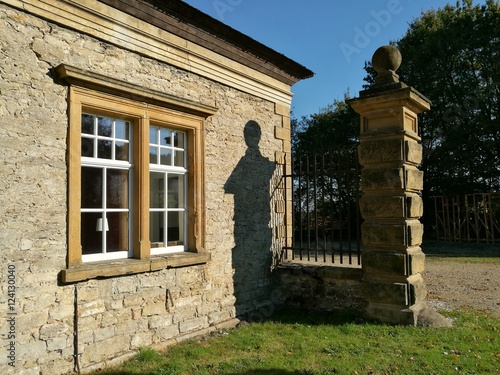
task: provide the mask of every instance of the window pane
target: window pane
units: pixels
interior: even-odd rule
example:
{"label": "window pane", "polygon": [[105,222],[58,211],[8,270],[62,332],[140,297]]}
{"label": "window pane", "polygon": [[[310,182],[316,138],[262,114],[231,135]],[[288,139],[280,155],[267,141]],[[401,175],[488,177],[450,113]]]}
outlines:
{"label": "window pane", "polygon": [[86,138],[82,137],[81,150],[82,156],[85,157],[94,157],[94,138]]}
{"label": "window pane", "polygon": [[180,148],[184,148],[185,146],[184,144],[185,134],[181,132],[175,132],[174,142],[174,146]]}
{"label": "window pane", "polygon": [[160,164],[162,165],[166,165],[171,166],[172,164],[172,151],[173,150],[161,148],[163,149],[160,149]]}
{"label": "window pane", "polygon": [[81,213],[81,236],[82,254],[91,254],[102,253],[102,231],[96,231],[97,227],[98,220],[103,221],[102,217],[102,213]]}
{"label": "window pane", "polygon": [[161,129],[160,132],[160,144],[163,145],[171,145],[171,131],[166,129]]}
{"label": "window pane", "polygon": [[102,208],[103,204],[102,175],[103,169],[99,168],[89,167],[81,167],[81,208]]}
{"label": "window pane", "polygon": [[111,137],[112,135],[112,128],[113,120],[109,118],[103,117],[98,117],[98,135],[102,136]]}
{"label": "window pane", "polygon": [[155,147],[150,147],[150,163],[153,164],[158,164],[158,159],[157,161],[158,155],[158,149]]}
{"label": "window pane", "polygon": [[128,192],[129,182],[129,170],[111,169],[107,169],[107,208],[128,208],[128,204],[129,196]]}
{"label": "window pane", "polygon": [[184,227],[183,222],[184,212],[168,212],[168,229],[167,236],[168,246],[179,245],[183,240],[183,229]]}
{"label": "window pane", "polygon": [[152,144],[158,144],[158,128],[156,127],[150,127],[149,131],[150,135],[149,136],[150,138],[149,143]]}
{"label": "window pane", "polygon": [[115,145],[115,160],[126,161],[130,160],[129,159],[129,143],[127,142],[116,142]]}
{"label": "window pane", "polygon": [[150,208],[165,208],[165,199],[164,195],[165,191],[165,179],[166,173],[150,172]]}
{"label": "window pane", "polygon": [[108,212],[107,215],[109,229],[106,234],[106,252],[124,251],[128,250],[129,246],[128,241],[128,227],[129,229],[128,220],[129,217],[128,212]]}
{"label": "window pane", "polygon": [[112,143],[111,141],[98,140],[98,153],[97,157],[99,158],[106,159],[111,159],[111,155]]}
{"label": "window pane", "polygon": [[127,140],[129,139],[129,128],[128,123],[127,121],[119,120],[115,120],[115,138]]}
{"label": "window pane", "polygon": [[184,152],[182,151],[177,151],[176,149],[175,154],[175,166],[183,167],[185,163],[184,162]]}
{"label": "window pane", "polygon": [[152,247],[164,247],[164,218],[165,212],[150,212],[150,240]]}
{"label": "window pane", "polygon": [[184,193],[184,175],[169,174],[168,181],[168,208],[180,208],[184,207],[184,203],[183,199]]}
{"label": "window pane", "polygon": [[89,134],[94,134],[94,116],[85,114],[82,114],[81,124],[82,128],[82,133]]}

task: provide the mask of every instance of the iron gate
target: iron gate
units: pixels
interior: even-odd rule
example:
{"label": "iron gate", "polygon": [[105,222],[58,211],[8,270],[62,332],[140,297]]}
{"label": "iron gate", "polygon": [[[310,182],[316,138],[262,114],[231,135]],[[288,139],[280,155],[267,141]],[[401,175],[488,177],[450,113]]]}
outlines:
{"label": "iron gate", "polygon": [[284,248],[284,260],[295,262],[317,262],[341,265],[360,266],[362,248],[360,238],[361,219],[359,210],[360,186],[360,171],[356,150],[345,150],[315,155],[294,157],[291,163],[291,174],[285,174],[285,180],[290,186],[286,186],[285,191],[292,192],[292,225],[286,228],[292,228],[292,236],[287,232],[287,238],[292,237],[292,245]]}

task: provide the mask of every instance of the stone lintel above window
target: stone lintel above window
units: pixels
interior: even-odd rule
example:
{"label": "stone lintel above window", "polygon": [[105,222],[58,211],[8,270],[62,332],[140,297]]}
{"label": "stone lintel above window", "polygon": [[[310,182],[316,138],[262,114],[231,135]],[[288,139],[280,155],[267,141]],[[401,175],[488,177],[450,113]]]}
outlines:
{"label": "stone lintel above window", "polygon": [[53,73],[58,80],[68,84],[83,87],[137,101],[145,102],[173,110],[206,118],[216,113],[218,108],[187,99],[174,96],[162,92],[132,84],[128,82],[112,78],[98,73],[92,72],[76,67],[64,64],[61,64],[53,69]]}

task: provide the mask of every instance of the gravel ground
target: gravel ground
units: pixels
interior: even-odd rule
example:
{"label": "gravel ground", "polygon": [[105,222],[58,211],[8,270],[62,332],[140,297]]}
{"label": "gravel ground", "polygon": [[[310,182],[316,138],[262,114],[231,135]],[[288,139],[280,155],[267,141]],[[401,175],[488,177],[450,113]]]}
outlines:
{"label": "gravel ground", "polygon": [[426,269],[423,275],[428,291],[428,301],[433,308],[447,310],[456,308],[481,310],[495,317],[500,318],[500,244],[494,245],[488,245],[452,244],[444,242],[432,242],[423,244],[423,249],[427,256]]}

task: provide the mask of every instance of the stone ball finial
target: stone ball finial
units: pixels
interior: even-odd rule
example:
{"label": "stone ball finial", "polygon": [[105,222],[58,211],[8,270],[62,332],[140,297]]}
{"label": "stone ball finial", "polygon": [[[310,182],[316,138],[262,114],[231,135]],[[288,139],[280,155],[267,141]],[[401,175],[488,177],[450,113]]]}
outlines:
{"label": "stone ball finial", "polygon": [[400,67],[402,61],[402,57],[400,51],[396,47],[389,45],[379,47],[375,52],[372,58],[372,65],[376,72],[380,73],[391,70],[394,72]]}

